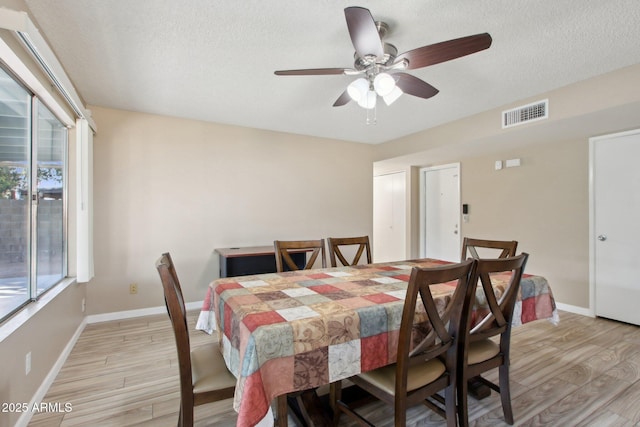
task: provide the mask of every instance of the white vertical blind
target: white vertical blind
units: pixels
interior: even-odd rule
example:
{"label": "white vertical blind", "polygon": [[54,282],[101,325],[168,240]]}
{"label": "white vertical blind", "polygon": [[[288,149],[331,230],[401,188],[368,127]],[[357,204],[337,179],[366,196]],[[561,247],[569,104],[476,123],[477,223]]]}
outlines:
{"label": "white vertical blind", "polygon": [[93,133],[86,119],[76,119],[77,171],[77,282],[89,282],[94,275],[93,227]]}

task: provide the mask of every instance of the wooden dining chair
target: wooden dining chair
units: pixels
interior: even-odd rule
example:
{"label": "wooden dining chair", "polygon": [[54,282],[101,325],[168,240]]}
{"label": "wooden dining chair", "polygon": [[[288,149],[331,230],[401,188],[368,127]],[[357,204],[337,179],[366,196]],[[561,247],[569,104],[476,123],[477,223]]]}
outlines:
{"label": "wooden dining chair", "polygon": [[[337,267],[337,260],[339,260],[343,266],[356,265],[360,262],[361,255],[366,254],[366,263],[371,264],[372,260],[369,238],[368,236],[363,236],[359,237],[337,238],[328,238],[329,255],[331,267]],[[352,261],[348,261],[342,252],[341,247],[350,246],[354,246],[358,245],[357,250]]]}
{"label": "wooden dining chair", "polygon": [[178,426],[193,426],[194,420],[194,407],[203,404],[233,398],[235,390],[236,379],[227,369],[217,342],[212,342],[191,350],[187,322],[186,310],[181,288],[173,262],[169,253],[164,253],[155,263],[160,276],[164,292],[165,303],[172,325],[175,337],[178,355],[180,386],[180,408]]}
{"label": "wooden dining chair", "polygon": [[311,269],[320,255],[322,268],[326,268],[325,243],[324,238],[317,240],[282,241],[278,240],[274,241],[274,245],[276,262],[276,272],[299,270],[300,268],[292,258],[291,254],[296,252],[305,251],[311,252],[311,254],[307,259],[303,269]]}
{"label": "wooden dining chair", "polygon": [[[406,411],[408,407],[422,403],[447,419],[447,426],[452,427],[457,426],[456,383],[459,340],[464,336],[464,330],[474,287],[470,286],[470,279],[474,272],[476,260],[471,259],[460,263],[432,268],[413,268],[411,273],[403,309],[399,333],[396,363],[356,375],[349,380],[375,397],[394,407],[394,426],[401,427],[406,426]],[[363,425],[373,425],[341,399],[341,381],[331,383],[330,400],[335,415],[334,424],[338,423],[341,413],[345,413]],[[456,288],[446,307],[436,307],[429,285],[458,281]],[[444,398],[437,393],[444,390]]]}
{"label": "wooden dining chair", "polygon": [[[482,258],[504,258],[512,256],[515,256],[518,243],[517,241],[505,241],[493,240],[477,239],[465,237],[463,240],[461,260],[465,260],[469,254],[473,258],[477,259]],[[477,250],[478,248],[486,249],[486,251],[479,255]]]}
{"label": "wooden dining chair", "polygon": [[[509,374],[511,326],[522,276],[528,257],[526,252],[518,256],[507,258],[478,260],[472,284],[479,284],[487,306],[483,309],[487,315],[473,316],[470,312],[467,316],[464,339],[460,341],[459,348],[461,356],[459,360],[458,393],[459,417],[460,426],[468,427],[468,414],[467,395],[468,379],[473,378],[500,394],[505,421],[511,425],[514,421],[511,403]],[[481,374],[495,368],[499,370],[499,385],[484,378]],[[510,275],[505,285],[495,287],[502,290],[497,297],[494,289],[495,281],[504,281],[505,275]],[[482,313],[480,307],[475,307],[476,313]],[[497,342],[490,338],[499,337]]]}

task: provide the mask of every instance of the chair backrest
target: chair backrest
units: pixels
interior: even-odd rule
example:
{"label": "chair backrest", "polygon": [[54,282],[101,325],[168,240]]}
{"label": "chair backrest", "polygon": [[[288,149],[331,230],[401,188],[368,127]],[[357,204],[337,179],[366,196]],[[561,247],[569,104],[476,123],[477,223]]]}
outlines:
{"label": "chair backrest", "polygon": [[169,253],[164,253],[156,262],[156,267],[159,273],[163,287],[165,303],[172,325],[176,342],[179,366],[181,397],[181,414],[193,410],[194,401],[190,341],[189,337],[185,304],[181,288],[173,262]]}
{"label": "chair backrest", "polygon": [[319,256],[321,256],[321,267],[326,268],[325,243],[324,239],[318,240],[283,241],[282,241],[278,240],[274,241],[274,245],[276,262],[276,271],[281,272],[289,270],[298,270],[300,269],[291,256],[291,252],[307,251],[312,252],[302,269],[311,269]]}
{"label": "chair backrest", "polygon": [[[451,373],[451,381],[455,381],[455,370],[460,339],[464,336],[464,329],[475,287],[469,284],[475,270],[476,260],[469,259],[460,263],[431,268],[413,267],[409,282],[400,327],[396,371],[396,396],[406,393],[408,368],[412,365],[440,356]],[[457,281],[456,288],[445,308],[439,312],[432,295],[430,285],[450,282]],[[417,305],[420,300],[425,313],[424,320],[415,318],[418,312]],[[429,331],[420,337],[415,336],[418,331]]]}
{"label": "chair backrest", "polygon": [[[336,238],[328,238],[328,243],[330,263],[332,267],[337,267],[337,260],[339,260],[343,266],[354,265],[358,264],[363,254],[366,254],[366,258],[367,264],[371,264],[372,260],[369,238],[368,236],[364,236],[360,237]],[[353,260],[350,263],[345,257],[341,250],[341,247],[348,246],[353,246],[358,245],[357,251],[354,256]]]}
{"label": "chair backrest", "polygon": [[[474,277],[471,281],[481,287],[485,302],[484,307],[475,307],[476,312],[468,316],[466,330],[469,336],[467,341],[471,342],[485,339],[494,336],[501,335],[501,349],[508,351],[512,319],[523,273],[528,257],[527,252],[514,257],[493,259],[478,259]],[[495,288],[500,289],[499,296],[496,296]]]}
{"label": "chair backrest", "polygon": [[[505,241],[491,240],[477,239],[465,237],[463,240],[461,260],[467,259],[468,253],[472,256],[471,257],[476,259],[483,258],[503,258],[515,256],[516,250],[518,243],[517,241]],[[476,248],[490,249],[491,255],[487,257],[484,253],[479,255]]]}

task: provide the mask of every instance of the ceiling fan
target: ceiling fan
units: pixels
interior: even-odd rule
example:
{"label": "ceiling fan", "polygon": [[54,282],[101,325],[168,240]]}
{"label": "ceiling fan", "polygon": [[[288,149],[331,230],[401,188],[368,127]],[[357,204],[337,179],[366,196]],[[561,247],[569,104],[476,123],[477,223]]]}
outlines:
{"label": "ceiling fan", "polygon": [[376,22],[368,9],[360,7],[348,7],[344,9],[348,29],[355,51],[355,60],[353,68],[330,68],[287,70],[274,71],[276,75],[283,76],[308,75],[347,75],[360,77],[350,84],[334,103],[334,107],[345,105],[352,99],[362,107],[368,109],[375,108],[377,97],[382,97],[386,104],[390,105],[404,93],[426,99],[436,95],[439,91],[428,83],[403,71],[421,68],[447,61],[477,52],[489,48],[492,42],[491,36],[487,33],[473,35],[421,47],[398,54],[396,47],[382,40],[390,28],[383,22]]}

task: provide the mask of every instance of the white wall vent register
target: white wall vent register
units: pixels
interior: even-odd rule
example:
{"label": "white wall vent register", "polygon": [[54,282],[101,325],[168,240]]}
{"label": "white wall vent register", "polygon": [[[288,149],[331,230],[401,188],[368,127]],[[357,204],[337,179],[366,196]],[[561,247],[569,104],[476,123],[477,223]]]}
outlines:
{"label": "white wall vent register", "polygon": [[502,112],[502,129],[507,128],[521,124],[548,118],[548,99],[544,100],[518,107]]}

